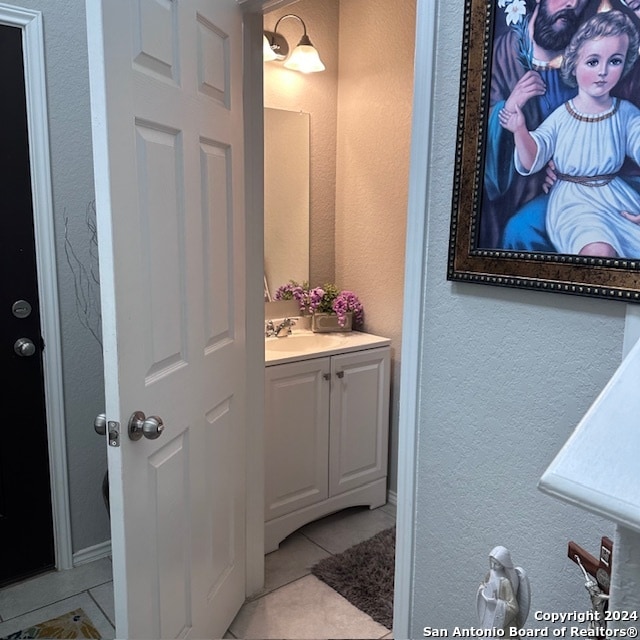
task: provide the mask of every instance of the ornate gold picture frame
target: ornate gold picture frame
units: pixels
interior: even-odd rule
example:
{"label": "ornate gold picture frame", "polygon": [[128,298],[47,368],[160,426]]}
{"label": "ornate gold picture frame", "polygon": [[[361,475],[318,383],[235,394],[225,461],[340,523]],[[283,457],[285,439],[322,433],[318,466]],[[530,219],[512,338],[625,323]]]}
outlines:
{"label": "ornate gold picture frame", "polygon": [[[537,229],[529,228],[526,216],[538,201],[550,197],[544,190],[557,188],[545,183],[545,171],[540,171],[535,185],[515,186],[522,178],[513,171],[513,134],[499,126],[497,112],[506,106],[515,86],[527,71],[544,77],[545,94],[531,98],[529,116],[536,105],[549,113],[560,106],[572,90],[562,86],[557,59],[546,66],[535,58],[532,21],[536,19],[541,6],[548,6],[551,0],[466,0],[460,98],[447,279],[456,281],[540,290],[634,302],[640,302],[640,255],[614,257],[559,253],[545,234],[544,204],[537,211]],[[612,100],[628,100],[640,107],[640,62],[636,62],[620,83],[620,99],[611,91]],[[580,0],[577,5],[573,34],[582,24],[603,10],[603,0]],[[606,10],[624,12],[640,31],[640,17],[621,0],[606,0]],[[640,168],[627,160],[622,176],[630,165],[630,180],[640,182]],[[552,82],[560,83],[559,96],[552,97]],[[539,122],[547,117],[538,114]]]}

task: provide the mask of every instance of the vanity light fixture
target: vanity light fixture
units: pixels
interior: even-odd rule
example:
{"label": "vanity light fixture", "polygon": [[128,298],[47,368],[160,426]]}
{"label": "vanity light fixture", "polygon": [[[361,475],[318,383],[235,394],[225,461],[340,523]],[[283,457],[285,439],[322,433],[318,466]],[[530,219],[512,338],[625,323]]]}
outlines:
{"label": "vanity light fixture", "polygon": [[267,62],[269,61],[273,61],[278,59],[278,57],[272,48],[267,37],[265,33],[263,36],[263,61]]}
{"label": "vanity light fixture", "polygon": [[[308,37],[305,23],[300,17],[294,14],[287,14],[280,17],[276,23],[273,32],[265,31],[263,41],[263,61],[285,60],[284,67],[304,73],[318,72],[326,69],[321,61],[318,53]],[[288,18],[295,18],[302,24],[304,32],[298,44],[289,56],[289,47],[285,38],[276,32],[281,21]]]}

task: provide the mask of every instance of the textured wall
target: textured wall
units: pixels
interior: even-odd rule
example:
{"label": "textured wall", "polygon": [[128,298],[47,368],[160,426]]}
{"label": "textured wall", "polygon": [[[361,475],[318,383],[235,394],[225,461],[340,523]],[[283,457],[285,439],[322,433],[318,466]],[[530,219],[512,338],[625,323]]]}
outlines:
{"label": "textured wall", "polygon": [[[335,169],[336,147],[338,74],[338,0],[301,0],[289,7],[264,14],[264,29],[272,32],[278,18],[288,13],[294,13],[304,19],[310,39],[319,52],[326,68],[325,72],[306,75],[285,69],[280,62],[264,64],[264,105],[268,107],[310,113],[310,164],[312,168],[310,179],[310,282],[315,286],[335,280]],[[291,49],[297,45],[303,33],[302,26],[296,19],[286,19],[280,23],[278,30],[287,40]]]}
{"label": "textured wall", "polygon": [[411,129],[415,19],[415,0],[342,0],[340,4],[340,51],[336,180],[336,281],[344,288],[354,290],[365,304],[365,331],[392,338],[392,380],[390,470],[390,489],[396,491],[398,402],[408,179]]}
{"label": "textured wall", "polygon": [[81,268],[71,251],[86,268],[92,263],[89,252],[92,237],[86,220],[92,216],[93,182],[86,34],[84,3],[76,0],[56,0],[54,8],[48,0],[18,0],[14,5],[43,12],[53,196],[61,319],[65,414],[73,546],[75,552],[108,540],[110,536],[108,519],[101,492],[102,477],[106,469],[106,442],[96,435],[92,426],[96,414],[104,410],[101,346],[83,323],[86,318],[94,329],[98,326],[97,295],[93,296],[87,312],[78,307]]}
{"label": "textured wall", "polygon": [[455,139],[464,0],[439,4],[430,170],[427,192],[426,286],[423,313],[424,323],[419,418],[415,563],[414,568],[412,638],[421,637],[424,625],[450,628],[475,625],[475,591],[488,567],[488,551],[497,544],[506,545],[531,577],[532,613],[527,626],[539,626],[533,619],[533,611],[581,611],[590,608],[580,571],[566,558],[567,542],[573,540],[595,553],[602,535],[613,537],[613,525],[545,495],[536,489],[537,481],[621,360],[625,306],[616,302],[449,282],[445,280]]}

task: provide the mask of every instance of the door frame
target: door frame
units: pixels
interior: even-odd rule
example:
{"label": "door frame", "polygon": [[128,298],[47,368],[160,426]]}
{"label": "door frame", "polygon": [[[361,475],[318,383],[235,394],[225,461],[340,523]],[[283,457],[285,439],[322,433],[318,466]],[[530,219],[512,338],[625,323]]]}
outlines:
{"label": "door frame", "polygon": [[393,629],[395,638],[410,638],[412,621],[416,620],[419,626],[423,603],[414,601],[414,586],[415,542],[419,525],[416,515],[419,464],[417,455],[423,399],[421,393],[423,373],[427,365],[424,360],[424,336],[428,321],[425,299],[425,285],[429,234],[427,201],[432,149],[433,99],[437,43],[438,3],[430,0],[416,0],[416,21],[414,67],[414,83],[405,256],[405,273],[399,403],[398,484],[396,552]]}
{"label": "door frame", "polygon": [[245,164],[246,334],[246,397],[251,400],[245,406],[246,432],[246,506],[245,512],[246,554],[246,577],[245,590],[247,597],[258,593],[264,585],[265,512],[264,499],[265,475],[264,445],[265,395],[264,368],[264,296],[263,285],[264,263],[264,138],[263,114],[262,49],[254,46],[254,42],[261,42],[263,28],[262,11],[248,10],[243,0],[236,0],[243,11],[243,103]]}
{"label": "door frame", "polygon": [[46,93],[44,43],[42,12],[0,4],[0,24],[21,28],[22,34],[32,195],[38,291],[42,334],[46,347],[43,353],[43,371],[53,517],[53,529],[56,565],[57,570],[71,569],[73,565],[70,518],[66,444],[64,429],[65,422],[63,396],[62,359],[53,204],[52,195],[47,104]]}
{"label": "door frame", "polygon": [[264,134],[263,51],[262,47],[263,27],[263,13],[293,4],[298,0],[236,0],[243,12],[244,44],[244,74],[243,95],[245,143],[246,272],[247,309],[246,354],[247,397],[252,399],[246,408],[247,432],[246,458],[247,462],[246,529],[247,552],[246,595],[250,596],[258,592],[264,585],[264,550],[265,546],[264,525],[265,520],[264,491],[265,481],[264,408],[265,394],[264,371],[264,295],[263,284],[264,262]]}

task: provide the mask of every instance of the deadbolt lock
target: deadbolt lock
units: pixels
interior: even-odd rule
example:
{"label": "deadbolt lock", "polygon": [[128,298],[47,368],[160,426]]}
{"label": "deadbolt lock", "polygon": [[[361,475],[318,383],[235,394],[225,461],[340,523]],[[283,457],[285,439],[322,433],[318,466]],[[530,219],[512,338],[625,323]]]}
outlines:
{"label": "deadbolt lock", "polygon": [[27,318],[31,314],[32,308],[30,304],[25,300],[21,299],[14,302],[12,306],[12,312],[15,317],[20,318]]}

